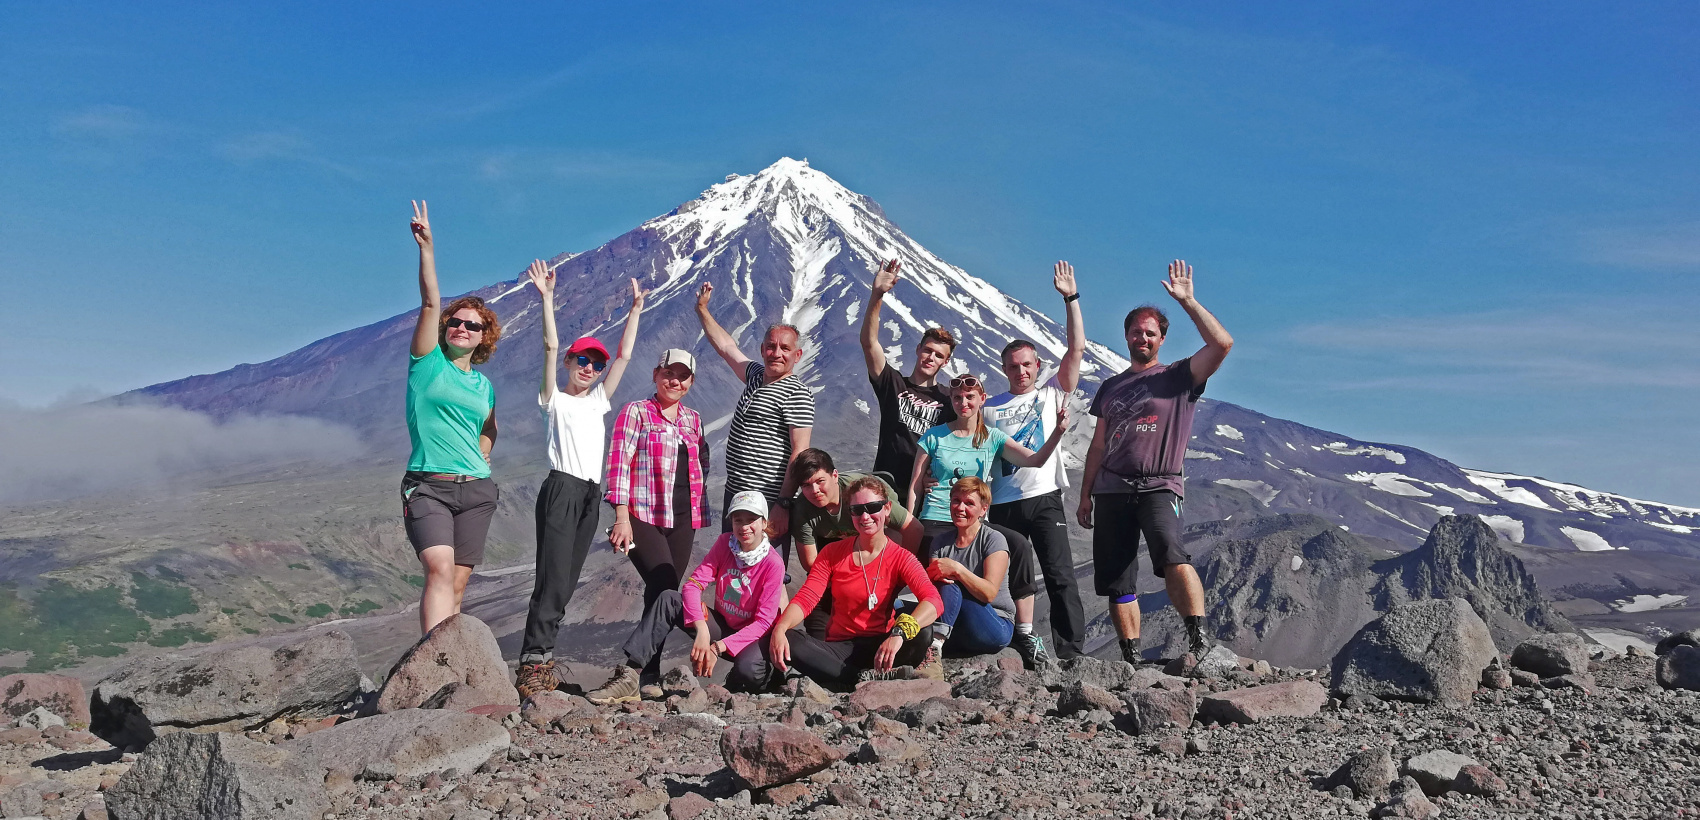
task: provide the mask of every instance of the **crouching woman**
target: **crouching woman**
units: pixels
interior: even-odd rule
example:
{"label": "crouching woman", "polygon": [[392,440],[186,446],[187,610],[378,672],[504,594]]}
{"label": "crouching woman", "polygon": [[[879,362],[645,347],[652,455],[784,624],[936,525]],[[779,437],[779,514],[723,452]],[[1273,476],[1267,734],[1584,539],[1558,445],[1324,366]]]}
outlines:
{"label": "crouching woman", "polygon": [[[932,641],[931,625],[941,609],[939,595],[917,558],[885,535],[890,502],[883,481],[867,476],[846,487],[851,523],[858,534],[822,547],[803,586],[781,616],[770,637],[771,658],[782,669],[794,668],[825,686],[850,689],[858,680],[890,676],[895,668],[920,666]],[[797,629],[829,589],[831,613],[824,641]],[[921,597],[912,615],[895,613],[893,604],[905,586]]]}
{"label": "crouching woman", "polygon": [[[660,656],[667,636],[676,628],[694,629],[695,641],[690,656],[696,676],[707,678],[713,674],[717,658],[729,658],[733,665],[725,680],[728,690],[759,693],[768,689],[771,668],[763,638],[779,613],[783,594],[784,568],[766,536],[767,504],[760,492],[746,491],[733,496],[729,512],[733,531],[721,535],[685,583],[682,591],[666,589],[651,603],[623,648],[628,660],[603,687],[588,694],[592,703],[607,704],[640,699],[640,671]],[[713,589],[714,608],[705,613],[702,601],[703,590]]]}

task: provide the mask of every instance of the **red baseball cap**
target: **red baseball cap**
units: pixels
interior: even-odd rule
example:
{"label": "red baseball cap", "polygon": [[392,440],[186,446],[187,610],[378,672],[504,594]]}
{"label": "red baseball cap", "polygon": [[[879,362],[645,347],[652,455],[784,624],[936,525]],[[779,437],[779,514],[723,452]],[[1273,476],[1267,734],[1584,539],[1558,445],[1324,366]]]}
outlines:
{"label": "red baseball cap", "polygon": [[573,355],[591,351],[601,354],[604,360],[611,358],[605,346],[595,338],[590,336],[585,336],[576,339],[567,350],[565,355]]}

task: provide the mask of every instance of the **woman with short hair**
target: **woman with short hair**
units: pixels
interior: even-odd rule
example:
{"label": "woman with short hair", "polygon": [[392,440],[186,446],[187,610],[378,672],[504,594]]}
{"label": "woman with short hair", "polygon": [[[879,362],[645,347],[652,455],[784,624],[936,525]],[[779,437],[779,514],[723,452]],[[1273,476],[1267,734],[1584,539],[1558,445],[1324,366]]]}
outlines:
{"label": "woman with short hair", "polygon": [[459,613],[464,592],[474,566],[482,561],[490,522],[499,500],[499,489],[491,477],[489,456],[497,435],[494,386],[489,379],[471,367],[489,361],[502,332],[495,313],[478,297],[461,297],[442,310],[434,260],[434,242],[425,201],[415,202],[411,229],[419,249],[419,279],[421,306],[412,338],[406,395],[406,417],[412,450],[401,485],[406,533],[426,573],[420,608],[420,631],[427,633],[445,619]]}
{"label": "woman with short hair", "polygon": [[[885,535],[890,503],[884,483],[871,475],[851,483],[844,496],[857,535],[831,543],[820,550],[805,582],[775,625],[770,637],[771,659],[782,669],[793,668],[826,686],[847,690],[861,679],[913,675],[913,668],[925,664],[932,639],[930,626],[942,608],[938,594],[917,558]],[[830,588],[831,616],[824,641],[797,629]],[[895,599],[906,586],[922,598],[912,614],[894,612]]]}
{"label": "woman with short hair", "polygon": [[1008,572],[1012,553],[1004,536],[983,520],[991,504],[991,487],[987,482],[972,476],[957,480],[950,490],[950,509],[955,531],[938,535],[932,541],[928,573],[936,585],[942,604],[941,613],[933,626],[933,646],[936,654],[958,656],[992,653],[1008,646],[1014,633],[1015,602],[1010,594]]}

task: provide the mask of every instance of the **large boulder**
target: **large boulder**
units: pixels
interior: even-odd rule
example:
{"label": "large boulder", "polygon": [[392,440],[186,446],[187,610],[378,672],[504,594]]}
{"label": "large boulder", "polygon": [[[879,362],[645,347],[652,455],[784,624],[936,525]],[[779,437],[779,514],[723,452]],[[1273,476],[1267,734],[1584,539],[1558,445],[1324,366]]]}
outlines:
{"label": "large boulder", "polygon": [[376,709],[380,714],[430,705],[439,708],[465,708],[493,704],[518,706],[519,700],[495,637],[486,624],[462,612],[445,619],[408,651],[393,667],[378,698]]}
{"label": "large boulder", "polygon": [[1467,756],[1441,749],[1436,749],[1412,757],[1406,760],[1402,767],[1401,774],[1414,780],[1428,796],[1438,796],[1455,789],[1461,770],[1466,767],[1479,765],[1477,761]]}
{"label": "large boulder", "polygon": [[450,769],[472,772],[493,755],[511,746],[511,734],[498,723],[480,716],[456,711],[414,709],[350,721],[284,743],[279,746],[313,757],[324,770],[352,777],[363,776],[376,779],[421,777]]}
{"label": "large boulder", "polygon": [[1700,648],[1686,645],[1679,645],[1658,658],[1655,671],[1658,683],[1666,689],[1700,690]]}
{"label": "large boulder", "polygon": [[351,637],[339,631],[326,631],[276,649],[249,646],[181,658],[167,657],[130,664],[95,685],[89,706],[90,731],[120,748],[145,746],[158,735],[189,728],[202,732],[256,729],[276,718],[311,718],[335,715],[360,694],[362,678]]}
{"label": "large boulder", "polygon": [[1659,641],[1654,650],[1656,655],[1662,656],[1667,654],[1679,646],[1688,646],[1700,648],[1700,627],[1669,635]]}
{"label": "large boulder", "polygon": [[1040,686],[1038,678],[1033,673],[996,669],[964,680],[953,687],[954,694],[959,697],[990,701],[1015,701],[1031,697]]}
{"label": "large boulder", "polygon": [[90,719],[87,694],[81,681],[76,678],[59,675],[31,673],[20,673],[0,677],[0,728],[4,728],[38,708],[43,708],[64,720],[71,728],[82,729],[88,726]]}
{"label": "large boulder", "polygon": [[1106,660],[1086,655],[1078,655],[1047,668],[1042,675],[1043,685],[1056,692],[1080,683],[1086,683],[1108,691],[1119,691],[1127,688],[1134,679],[1135,671],[1133,666],[1119,659]]}
{"label": "large boulder", "polygon": [[321,772],[311,758],[288,749],[253,741],[234,733],[181,733],[166,736],[150,744],[145,752],[104,796],[108,815],[116,820],[317,820],[331,808]]}
{"label": "large boulder", "polygon": [[1581,636],[1574,633],[1544,633],[1532,636],[1516,646],[1511,655],[1510,661],[1513,668],[1529,671],[1541,678],[1588,674],[1590,649]]}
{"label": "large boulder", "polygon": [[1307,717],[1319,712],[1328,699],[1328,692],[1320,685],[1308,679],[1237,689],[1204,696],[1200,703],[1198,715],[1201,720],[1228,723],[1250,724],[1275,717]]}
{"label": "large boulder", "polygon": [[720,747],[726,765],[753,788],[760,789],[793,781],[826,769],[840,758],[839,752],[813,733],[778,723],[729,725],[722,733]]}
{"label": "large boulder", "polygon": [[1363,627],[1333,659],[1332,689],[1345,695],[1373,695],[1380,698],[1455,705],[1467,703],[1477,687],[1483,670],[1498,653],[1486,624],[1464,600],[1454,598],[1412,602],[1395,606],[1386,614]]}

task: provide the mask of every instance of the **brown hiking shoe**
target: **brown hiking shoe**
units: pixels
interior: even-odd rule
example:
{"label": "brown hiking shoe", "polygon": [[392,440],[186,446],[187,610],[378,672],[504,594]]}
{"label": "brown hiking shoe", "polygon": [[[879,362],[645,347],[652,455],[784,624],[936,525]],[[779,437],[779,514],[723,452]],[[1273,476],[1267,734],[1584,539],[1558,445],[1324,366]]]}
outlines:
{"label": "brown hiking shoe", "polygon": [[519,664],[516,679],[516,688],[522,703],[539,693],[558,689],[560,681],[553,668],[553,660],[544,662]]}
{"label": "brown hiking shoe", "polygon": [[945,671],[939,656],[939,650],[935,647],[929,646],[925,657],[921,664],[914,669],[917,677],[944,681],[945,677]]}
{"label": "brown hiking shoe", "polygon": [[616,670],[613,676],[601,687],[587,694],[586,698],[596,705],[607,705],[640,700],[640,677],[638,669],[622,664]]}

